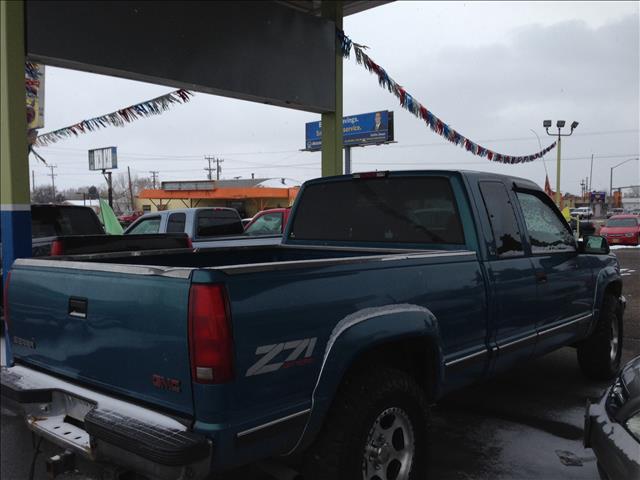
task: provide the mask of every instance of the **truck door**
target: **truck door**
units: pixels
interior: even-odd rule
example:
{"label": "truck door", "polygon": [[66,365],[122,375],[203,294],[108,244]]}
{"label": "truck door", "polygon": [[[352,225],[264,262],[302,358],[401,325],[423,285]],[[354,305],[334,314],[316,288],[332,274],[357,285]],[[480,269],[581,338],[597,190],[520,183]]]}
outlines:
{"label": "truck door", "polygon": [[535,354],[540,355],[569,343],[583,332],[591,318],[593,303],[593,280],[587,257],[578,255],[572,232],[551,201],[542,191],[517,191],[517,196],[526,226],[526,236],[531,249],[531,258],[537,280],[537,293],[536,322],[538,337]]}
{"label": "truck door", "polygon": [[488,342],[494,353],[495,362],[493,366],[494,371],[506,369],[516,362],[526,360],[532,356],[535,347],[536,335],[535,311],[536,305],[536,280],[531,259],[526,255],[523,242],[523,236],[511,198],[504,184],[499,181],[480,181],[479,185],[487,215],[493,235],[493,240],[486,266],[491,288],[489,303],[489,319]]}

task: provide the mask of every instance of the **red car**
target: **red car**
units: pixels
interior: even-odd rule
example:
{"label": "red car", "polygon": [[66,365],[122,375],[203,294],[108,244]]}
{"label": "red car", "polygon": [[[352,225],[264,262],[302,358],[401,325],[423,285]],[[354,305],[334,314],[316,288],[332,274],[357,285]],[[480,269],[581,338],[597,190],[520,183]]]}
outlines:
{"label": "red car", "polygon": [[251,222],[246,225],[245,230],[245,235],[280,235],[284,232],[290,213],[290,208],[277,208],[273,209],[270,209],[259,212],[252,218]]}
{"label": "red car", "polygon": [[609,244],[614,245],[638,245],[640,236],[640,217],[633,215],[628,214],[624,215],[617,215],[610,217],[600,231],[600,235],[606,238]]}

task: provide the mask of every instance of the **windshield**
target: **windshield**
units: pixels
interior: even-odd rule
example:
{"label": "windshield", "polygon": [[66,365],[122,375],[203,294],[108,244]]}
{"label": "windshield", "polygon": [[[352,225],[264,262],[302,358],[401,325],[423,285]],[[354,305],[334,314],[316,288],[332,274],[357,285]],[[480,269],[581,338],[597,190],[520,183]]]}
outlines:
{"label": "windshield", "polygon": [[619,218],[617,219],[611,219],[607,221],[606,226],[607,227],[634,227],[638,225],[637,220],[633,218]]}

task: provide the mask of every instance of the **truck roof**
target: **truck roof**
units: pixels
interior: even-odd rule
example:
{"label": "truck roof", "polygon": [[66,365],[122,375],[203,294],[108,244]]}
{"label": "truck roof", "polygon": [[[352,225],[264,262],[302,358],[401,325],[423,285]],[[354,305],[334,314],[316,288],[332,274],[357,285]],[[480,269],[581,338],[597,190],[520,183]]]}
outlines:
{"label": "truck roof", "polygon": [[[540,186],[531,180],[510,175],[487,172],[468,170],[432,169],[426,169],[422,170],[395,170],[371,172],[372,173],[385,173],[391,176],[401,176],[441,174],[450,175],[459,175],[475,181],[481,179],[485,180],[489,178],[511,181],[523,187],[530,189],[541,190]],[[305,184],[325,181],[329,181],[333,179],[345,178],[353,178],[354,174],[369,173],[367,172],[356,172],[353,174],[341,175],[328,177],[324,177],[308,180]]]}

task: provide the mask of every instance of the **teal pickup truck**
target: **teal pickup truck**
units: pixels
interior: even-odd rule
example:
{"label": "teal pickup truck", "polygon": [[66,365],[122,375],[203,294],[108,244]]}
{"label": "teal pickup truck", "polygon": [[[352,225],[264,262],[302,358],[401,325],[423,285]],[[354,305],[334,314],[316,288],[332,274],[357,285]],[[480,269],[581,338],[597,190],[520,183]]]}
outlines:
{"label": "teal pickup truck", "polygon": [[115,464],[153,479],[191,479],[269,458],[295,458],[308,479],[424,479],[429,406],[444,394],[564,346],[577,347],[577,359],[586,376],[595,379],[612,378],[619,366],[622,347],[622,316],[625,308],[619,264],[602,237],[592,236],[577,242],[558,209],[540,188],[528,180],[480,172],[416,171],[366,173],[318,179],[304,183],[293,208],[281,245],[96,255],[86,259],[23,259],[15,262],[6,286],[8,337],[14,352],[13,363],[1,373],[3,404],[24,414],[28,429],[67,450],[95,461]]}

